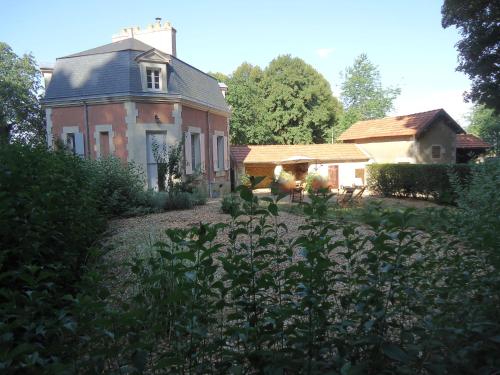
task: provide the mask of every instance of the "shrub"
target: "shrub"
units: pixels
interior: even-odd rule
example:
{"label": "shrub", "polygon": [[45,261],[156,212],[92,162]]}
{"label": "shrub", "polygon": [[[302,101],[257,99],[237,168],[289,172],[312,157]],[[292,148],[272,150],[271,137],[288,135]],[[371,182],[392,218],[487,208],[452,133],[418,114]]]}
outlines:
{"label": "shrub", "polygon": [[[134,339],[124,350],[144,351],[144,357],[152,358],[151,369],[167,373],[252,373],[323,374],[396,373],[400,374],[495,373],[500,367],[497,354],[500,328],[498,317],[498,268],[484,262],[482,249],[466,250],[446,233],[434,232],[428,235],[411,228],[413,210],[386,212],[374,215],[362,232],[355,223],[333,222],[326,217],[329,195],[311,194],[311,203],[304,203],[305,223],[286,240],[287,227],[278,220],[278,202],[282,195],[259,199],[249,188],[240,187],[240,209],[233,213],[228,231],[228,246],[223,245],[221,226],[201,224],[188,230],[167,230],[167,240],[155,245],[156,252],[142,260],[133,262],[134,284],[143,286],[133,296],[137,316],[144,317],[135,331]],[[168,345],[159,345],[168,336]]]}
{"label": "shrub", "polygon": [[306,190],[309,192],[316,192],[321,189],[327,188],[328,186],[328,179],[320,174],[318,173],[309,173],[306,178]]}
{"label": "shrub", "polygon": [[192,192],[191,197],[194,206],[201,205],[205,205],[207,201],[208,195],[205,188],[199,187],[195,187]]}
{"label": "shrub", "polygon": [[186,192],[176,191],[177,192],[167,193],[166,197],[167,197],[164,208],[166,210],[188,209],[192,208],[194,204],[192,195]]}
{"label": "shrub", "polygon": [[109,157],[96,160],[85,160],[91,184],[94,194],[98,197],[100,206],[107,216],[118,216],[126,213],[144,204],[144,176],[139,167],[132,163],[126,163],[115,157]]}
{"label": "shrub", "polygon": [[428,199],[430,198],[442,203],[453,203],[456,197],[450,181],[450,173],[456,174],[461,182],[465,183],[470,172],[470,166],[461,164],[450,165],[436,164],[372,164],[368,166],[368,186],[371,191],[386,196],[407,197]]}
{"label": "shrub", "polygon": [[226,195],[222,198],[221,203],[221,211],[226,214],[229,214],[234,215],[239,210],[240,206],[240,201],[238,196],[234,194],[229,194],[231,195]]}
{"label": "shrub", "polygon": [[43,148],[33,148],[17,144],[0,146],[0,242],[2,248],[0,258],[0,315],[2,319],[0,326],[0,369],[10,368],[11,373],[43,373],[42,368],[47,369],[65,359],[72,350],[67,337],[77,325],[70,312],[72,306],[71,297],[79,291],[77,286],[90,255],[88,248],[94,243],[106,226],[88,168],[83,160],[63,152],[50,152]]}
{"label": "shrub", "polygon": [[[491,159],[482,164],[472,165],[471,176],[470,174],[469,184],[464,185],[459,175],[452,175],[451,181],[457,196],[456,200],[458,208],[457,222],[452,226],[457,229],[457,233],[470,242],[477,248],[493,250],[499,245],[498,238],[500,231],[500,159]],[[500,253],[495,252],[500,258]]]}
{"label": "shrub", "polygon": [[247,174],[242,174],[240,178],[240,184],[245,186],[249,186],[251,185],[250,176]]}
{"label": "shrub", "polygon": [[277,180],[278,183],[282,191],[289,191],[295,187],[295,180],[296,182],[295,176],[291,173],[282,170]]}

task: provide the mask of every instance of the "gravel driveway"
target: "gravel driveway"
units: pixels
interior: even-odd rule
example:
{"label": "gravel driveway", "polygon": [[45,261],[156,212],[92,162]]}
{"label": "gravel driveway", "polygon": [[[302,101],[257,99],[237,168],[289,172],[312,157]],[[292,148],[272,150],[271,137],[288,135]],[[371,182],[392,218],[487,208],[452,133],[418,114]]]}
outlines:
{"label": "gravel driveway", "polygon": [[[122,219],[117,219],[110,221],[103,245],[110,250],[104,258],[111,266],[109,282],[114,283],[127,278],[127,267],[123,265],[135,255],[146,252],[157,242],[166,238],[165,230],[169,228],[189,228],[200,223],[230,223],[231,216],[221,212],[221,199],[209,199],[206,205],[198,206],[188,210],[179,210]],[[288,236],[294,236],[298,231],[298,227],[304,223],[304,217],[287,212],[279,211],[279,220],[288,226]],[[227,241],[227,236],[221,235],[222,242]]]}

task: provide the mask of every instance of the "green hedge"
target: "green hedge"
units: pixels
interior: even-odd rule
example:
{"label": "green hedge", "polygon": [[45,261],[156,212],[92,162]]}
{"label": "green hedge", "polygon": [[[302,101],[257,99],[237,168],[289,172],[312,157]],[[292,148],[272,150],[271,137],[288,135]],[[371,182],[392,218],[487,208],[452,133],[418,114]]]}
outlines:
{"label": "green hedge", "polygon": [[441,203],[454,203],[456,195],[450,181],[450,174],[456,174],[460,182],[465,183],[470,173],[471,169],[469,165],[459,164],[452,165],[448,164],[373,164],[368,166],[368,186],[371,191],[386,196],[405,197],[433,199]]}
{"label": "green hedge", "polygon": [[0,315],[2,319],[0,326],[0,369],[10,368],[11,373],[42,373],[40,367],[48,368],[60,361],[72,349],[67,340],[68,334],[74,329],[76,322],[69,312],[72,304],[70,296],[75,295],[89,254],[89,249],[105,228],[105,214],[101,210],[98,198],[93,187],[86,161],[63,152],[50,152],[45,149],[14,144],[0,146],[0,241],[2,249],[0,253]]}

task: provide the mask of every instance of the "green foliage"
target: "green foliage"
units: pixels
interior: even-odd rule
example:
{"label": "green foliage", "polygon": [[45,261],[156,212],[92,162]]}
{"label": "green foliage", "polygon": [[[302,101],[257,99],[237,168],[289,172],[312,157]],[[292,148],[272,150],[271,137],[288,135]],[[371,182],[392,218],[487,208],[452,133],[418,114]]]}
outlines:
{"label": "green foliage", "polygon": [[500,186],[500,160],[496,159],[491,159],[482,164],[472,165],[472,173],[469,184],[465,185],[461,184],[460,177],[456,175],[452,175],[452,184],[457,194],[457,205],[461,213],[455,218],[459,220],[456,226],[459,230],[459,234],[464,238],[471,242],[475,248],[487,249],[490,250],[490,255],[496,257],[494,264],[499,265],[500,255],[498,251],[498,235],[500,232],[500,197],[498,193]]}
{"label": "green foliage", "polygon": [[331,140],[331,129],[337,122],[342,110],[340,103],[332,94],[329,82],[311,66],[300,59],[284,55],[276,58],[263,70],[257,66],[246,63],[241,64],[229,77],[218,74],[214,74],[228,85],[226,100],[231,105],[233,112],[231,120],[231,144],[288,144],[321,143]]}
{"label": "green foliage", "polygon": [[406,197],[421,198],[427,199],[432,198],[438,202],[451,204],[455,201],[456,195],[450,181],[450,173],[458,173],[461,183],[465,183],[470,172],[470,166],[461,164],[452,165],[444,164],[372,164],[368,166],[368,178],[367,185],[371,191],[384,196]]}
{"label": "green foliage", "polygon": [[385,117],[389,111],[393,108],[394,101],[400,93],[400,88],[383,88],[379,70],[368,58],[366,54],[362,54],[355,59],[352,66],[348,67],[344,73],[344,79],[341,88],[341,100],[344,106],[345,112],[339,125],[336,129],[336,136],[337,136],[355,122],[362,120],[372,119]]}
{"label": "green foliage", "polygon": [[[500,369],[498,357],[500,327],[498,317],[498,265],[485,260],[489,250],[481,248],[466,249],[442,229],[426,234],[411,228],[414,210],[397,210],[381,214],[370,211],[363,231],[354,223],[328,220],[327,209],[331,196],[311,194],[311,203],[303,204],[306,220],[297,233],[289,235],[287,227],[279,221],[278,203],[282,195],[259,199],[251,190],[259,182],[253,179],[251,187],[239,186],[240,209],[232,211],[232,219],[228,226],[202,224],[187,230],[166,230],[167,240],[156,244],[150,253],[135,258],[131,265],[133,290],[122,314],[114,315],[121,322],[110,333],[121,346],[118,356],[114,351],[116,343],[104,351],[108,372],[116,367],[170,373],[271,373],[304,374],[408,373],[493,373]],[[490,184],[486,171],[481,177],[476,176],[478,185]]]}
{"label": "green foliage", "polygon": [[222,197],[221,204],[221,211],[226,214],[228,214],[235,215],[238,210],[240,209],[241,203],[241,202],[238,196],[234,194],[229,194],[231,195],[226,195]]}
{"label": "green foliage", "polygon": [[191,209],[194,205],[194,201],[191,193],[179,191],[176,191],[167,193],[167,198],[166,203],[164,209],[168,211],[170,210],[187,209]]}
{"label": "green foliage", "polygon": [[230,136],[231,138],[231,144],[267,144],[272,143],[273,139],[272,132],[265,120],[264,97],[263,83],[264,77],[264,73],[260,67],[244,62],[228,77],[220,74],[215,74],[218,78],[220,82],[224,82],[229,87],[226,96],[227,103],[232,107],[231,128]]}
{"label": "green foliage", "polygon": [[46,142],[45,135],[44,112],[41,107],[38,96],[41,88],[41,75],[37,67],[34,59],[32,55],[17,56],[6,43],[0,42],[0,144],[11,139],[15,139],[33,143],[42,144]]}
{"label": "green foliage", "polygon": [[[216,373],[357,374],[361,373],[428,374],[488,374],[500,371],[500,319],[500,284],[497,240],[500,173],[498,162],[473,167],[470,188],[458,186],[458,207],[452,217],[447,210],[435,211],[443,225],[427,233],[413,229],[415,210],[377,211],[376,205],[366,212],[365,226],[328,217],[331,194],[310,194],[310,203],[302,204],[305,221],[293,234],[280,220],[278,205],[284,194],[260,198],[252,192],[260,179],[251,178],[251,187],[239,186],[239,209],[232,210],[229,224],[201,224],[188,229],[167,229],[164,239],[134,257],[123,272],[132,276],[127,282],[104,278],[105,270],[88,266],[87,272],[67,272],[80,252],[99,232],[95,221],[99,211],[89,211],[93,201],[85,201],[86,207],[68,204],[76,196],[82,196],[86,172],[81,160],[61,153],[24,154],[26,147],[9,154],[0,149],[1,235],[8,252],[2,251],[0,308],[2,314],[0,363],[5,373],[164,373],[175,374]],[[83,242],[67,243],[60,234],[69,224],[79,234],[67,238]],[[69,188],[59,202],[51,187]],[[53,218],[50,227],[38,218]],[[45,209],[37,216],[34,202]],[[121,293],[110,294],[110,285]],[[457,233],[464,241],[456,241]]]}
{"label": "green foliage", "polygon": [[157,164],[158,172],[158,191],[171,191],[174,189],[175,181],[180,179],[182,176],[182,163],[183,143],[179,143],[169,148],[164,143],[161,147],[155,140],[152,145],[152,150],[154,158]]}
{"label": "green foliage", "polygon": [[492,146],[492,152],[495,157],[500,157],[500,115],[495,115],[493,110],[480,105],[475,105],[469,118],[470,124],[468,128],[468,132],[481,138]]}
{"label": "green foliage", "polygon": [[466,73],[472,81],[472,87],[466,98],[471,101],[477,102],[495,110],[497,115],[500,115],[500,93],[498,89],[500,85],[500,75],[498,69],[500,62],[499,50],[500,46],[500,22],[500,6],[496,0],[469,1],[465,0],[445,0],[441,10],[442,16],[442,26],[446,28],[454,25],[460,32],[463,38],[456,44],[459,54],[459,63],[457,70]]}
{"label": "green foliage", "polygon": [[317,192],[320,189],[325,188],[328,183],[328,179],[324,176],[318,173],[309,173],[306,177],[305,184],[306,182],[306,189],[309,193],[313,192]]}
{"label": "green foliage", "polygon": [[137,208],[145,204],[144,189],[144,177],[143,173],[139,167],[132,163],[125,163],[118,158],[114,157],[96,159],[83,161],[87,168],[88,175],[90,179],[90,185],[94,195],[97,197],[101,210],[108,216],[118,216],[132,212]]}
{"label": "green foliage", "polygon": [[274,135],[275,142],[282,144],[298,144],[321,143],[330,140],[331,130],[337,122],[341,110],[341,106],[337,99],[333,97],[330,86],[327,80],[311,66],[298,58],[293,58],[288,55],[282,55],[271,61],[264,73],[265,77],[264,82],[266,121]]}
{"label": "green foliage", "polygon": [[84,161],[63,152],[52,153],[41,147],[30,147],[17,144],[0,146],[0,241],[2,249],[0,256],[0,315],[2,319],[0,326],[0,368],[8,373],[29,373],[56,372],[52,367],[65,360],[72,350],[68,337],[77,324],[71,312],[71,295],[78,291],[77,285],[82,275],[85,264],[91,255],[88,250],[104,228],[105,222]]}

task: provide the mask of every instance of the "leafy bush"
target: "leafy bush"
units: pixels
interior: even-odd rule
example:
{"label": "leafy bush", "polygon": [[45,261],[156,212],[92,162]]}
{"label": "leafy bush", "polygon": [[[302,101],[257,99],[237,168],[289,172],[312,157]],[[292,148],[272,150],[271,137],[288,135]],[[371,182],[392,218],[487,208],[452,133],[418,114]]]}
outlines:
{"label": "leafy bush", "polygon": [[326,188],[328,185],[328,179],[320,174],[318,173],[309,173],[306,178],[306,190],[309,192],[313,192],[313,191],[317,192],[318,190]]}
{"label": "leafy bush", "polygon": [[276,182],[277,182],[282,190],[283,191],[287,192],[291,190],[295,187],[295,180],[296,182],[295,176],[291,173],[282,170],[279,175]]}
{"label": "leafy bush", "polygon": [[247,174],[242,174],[240,178],[240,184],[243,185],[247,186],[251,186],[250,176]]}
{"label": "leafy bush", "polygon": [[[311,194],[311,203],[303,204],[307,222],[287,240],[287,227],[278,220],[278,201],[283,195],[260,199],[249,188],[240,187],[241,208],[234,212],[228,228],[228,245],[221,244],[221,225],[202,225],[186,230],[167,230],[167,240],[155,245],[156,252],[133,262],[134,285],[141,285],[132,297],[138,322],[133,341],[123,347],[123,352],[138,351],[151,360],[147,366],[152,371],[171,373],[274,373],[300,374],[343,373],[426,373],[493,373],[500,369],[498,356],[500,325],[496,312],[499,306],[498,268],[484,262],[482,249],[465,249],[446,233],[438,231],[428,235],[414,230],[410,225],[414,211],[394,211],[372,216],[362,232],[356,224],[326,220],[329,196]],[[160,345],[167,337],[169,345]],[[133,355],[128,366],[133,369]]]}
{"label": "leafy bush", "polygon": [[[500,231],[500,159],[491,159],[482,164],[472,165],[470,180],[467,185],[462,184],[460,176],[452,175],[452,184],[457,193],[457,197],[456,201],[460,213],[456,217],[457,222],[452,226],[457,229],[457,233],[470,242],[475,247],[483,249],[488,249],[492,251],[499,245],[498,238]],[[499,257],[500,255],[499,251],[494,251]]]}
{"label": "leafy bush", "polygon": [[191,199],[193,203],[193,205],[197,206],[198,205],[205,205],[207,201],[208,197],[208,195],[206,191],[206,189],[199,187],[195,187],[192,192],[191,195]]}
{"label": "leafy bush", "polygon": [[189,209],[193,207],[194,203],[193,198],[191,194],[186,192],[177,191],[172,193],[167,193],[167,199],[164,208],[166,210]]}
{"label": "leafy bush", "polygon": [[454,190],[450,182],[450,173],[457,175],[461,183],[465,183],[470,172],[470,166],[461,164],[450,165],[436,164],[372,164],[368,166],[368,186],[371,191],[386,196],[406,197],[430,199],[431,198],[442,203],[453,203],[456,197]]}
{"label": "leafy bush", "polygon": [[92,188],[98,198],[101,209],[105,212],[107,216],[119,216],[144,204],[144,176],[141,170],[134,163],[126,163],[115,157],[109,157],[96,160],[85,160],[87,166]]}
{"label": "leafy bush", "polygon": [[42,148],[33,148],[16,144],[0,146],[0,242],[2,248],[0,258],[0,315],[2,319],[0,326],[0,369],[8,368],[11,373],[40,373],[42,368],[49,369],[71,352],[71,347],[67,340],[68,335],[75,328],[76,322],[70,312],[72,305],[70,296],[78,291],[77,285],[83,273],[83,269],[91,254],[88,249],[106,226],[89,172],[83,160],[62,152],[49,152]]}
{"label": "leafy bush", "polygon": [[234,194],[230,194],[224,196],[221,201],[221,211],[226,214],[230,214],[233,215],[239,210],[240,204],[240,200],[238,196]]}

